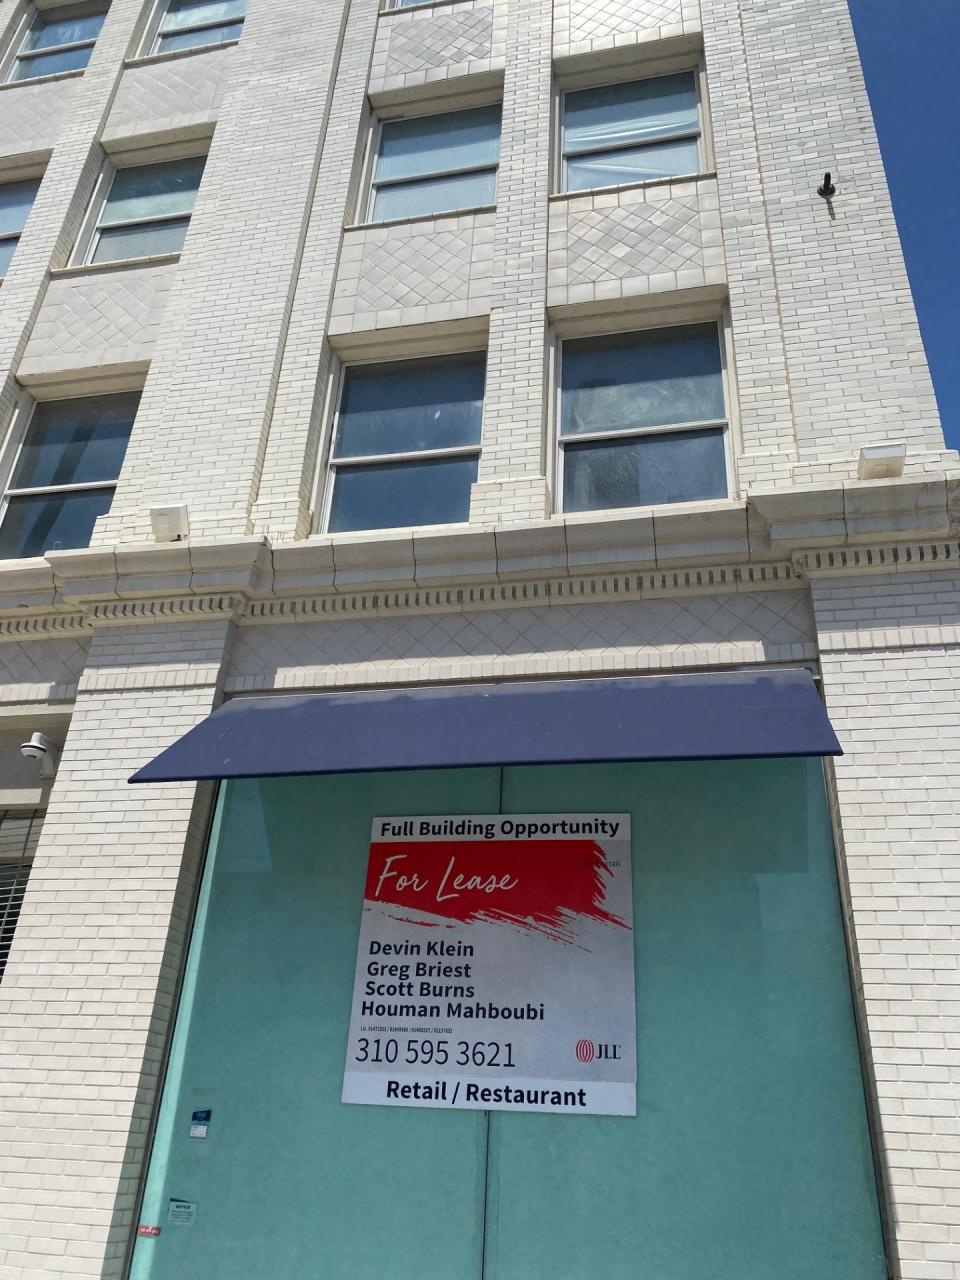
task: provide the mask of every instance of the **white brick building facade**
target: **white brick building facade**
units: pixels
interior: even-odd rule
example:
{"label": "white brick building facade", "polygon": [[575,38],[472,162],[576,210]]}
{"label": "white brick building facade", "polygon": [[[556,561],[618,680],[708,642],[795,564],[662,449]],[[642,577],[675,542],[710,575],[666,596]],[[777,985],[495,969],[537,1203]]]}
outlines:
{"label": "white brick building facade", "polygon": [[[242,37],[184,51],[145,54],[150,0],[112,0],[87,69],[0,85],[0,184],[43,177],[0,293],[0,482],[8,489],[33,403],[143,390],[113,500],[86,545],[0,560],[0,811],[46,811],[0,990],[0,1280],[124,1276],[212,797],[208,783],[129,788],[131,773],[232,694],[761,666],[807,666],[816,673],[845,753],[830,774],[862,1045],[887,1222],[890,1273],[902,1280],[960,1280],[960,904],[960,708],[960,459],[944,447],[845,0],[452,0],[379,10],[377,0],[250,0]],[[558,464],[558,344],[595,335],[705,322],[721,325],[727,395],[728,497],[564,514]],[[465,523],[325,533],[323,506],[340,374],[353,364],[486,350],[480,456]],[[559,120],[565,91],[691,71],[702,88],[701,172],[576,192],[561,190]],[[378,122],[503,103],[496,204],[376,223],[366,213]],[[102,169],[208,155],[182,252],[87,264],[76,251]],[[35,730],[63,745],[56,780],[41,786],[17,746]],[[905,444],[902,478],[858,480],[861,447]],[[150,508],[186,504],[189,539],[154,542]],[[19,0],[0,0],[0,35],[9,47],[25,19]],[[837,186],[829,202],[816,193],[827,170]]]}

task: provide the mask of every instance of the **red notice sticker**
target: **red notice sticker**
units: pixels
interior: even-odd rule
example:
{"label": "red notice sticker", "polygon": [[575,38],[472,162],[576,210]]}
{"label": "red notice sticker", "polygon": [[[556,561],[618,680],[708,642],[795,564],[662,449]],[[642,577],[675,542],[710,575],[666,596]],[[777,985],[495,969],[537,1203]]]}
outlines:
{"label": "red notice sticker", "polygon": [[139,1224],[137,1231],[138,1236],[154,1237],[159,1236],[161,1232],[161,1228],[155,1225]]}

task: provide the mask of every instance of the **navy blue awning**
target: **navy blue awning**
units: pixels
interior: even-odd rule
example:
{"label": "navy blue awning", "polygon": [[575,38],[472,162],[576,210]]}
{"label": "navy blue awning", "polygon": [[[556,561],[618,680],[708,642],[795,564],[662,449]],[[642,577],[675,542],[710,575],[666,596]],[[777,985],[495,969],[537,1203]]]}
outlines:
{"label": "navy blue awning", "polygon": [[226,703],[130,778],[134,783],[475,766],[836,755],[842,752],[810,673],[803,669],[482,684],[236,698]]}

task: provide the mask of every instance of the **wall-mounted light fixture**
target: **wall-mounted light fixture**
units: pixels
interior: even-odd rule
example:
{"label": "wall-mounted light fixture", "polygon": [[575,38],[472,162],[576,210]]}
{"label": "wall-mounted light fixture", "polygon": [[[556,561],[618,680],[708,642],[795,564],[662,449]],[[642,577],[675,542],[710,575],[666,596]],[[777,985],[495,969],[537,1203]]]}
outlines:
{"label": "wall-mounted light fixture", "polygon": [[164,542],[185,540],[189,535],[189,512],[186,504],[179,504],[154,507],[149,510],[152,530],[155,541]]}
{"label": "wall-mounted light fixture", "polygon": [[862,480],[891,479],[903,477],[906,453],[906,444],[901,442],[872,446],[862,447],[859,454],[858,478]]}

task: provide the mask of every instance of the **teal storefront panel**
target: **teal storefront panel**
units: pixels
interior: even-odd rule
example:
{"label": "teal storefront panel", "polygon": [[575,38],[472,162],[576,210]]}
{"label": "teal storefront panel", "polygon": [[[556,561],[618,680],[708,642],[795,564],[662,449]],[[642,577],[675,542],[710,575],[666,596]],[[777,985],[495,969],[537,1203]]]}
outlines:
{"label": "teal storefront panel", "polygon": [[[231,782],[222,789],[140,1220],[161,1234],[137,1240],[132,1272],[136,1280],[578,1280],[595,1274],[632,1280],[882,1280],[886,1273],[823,776],[817,760],[557,766],[435,771]],[[637,1117],[562,1116],[343,1106],[340,1096],[370,825],[376,815],[628,811],[632,815],[637,1003]],[[172,1198],[196,1206],[192,1223],[167,1223]],[[191,1112],[212,1112],[207,1139],[189,1137]]]}

